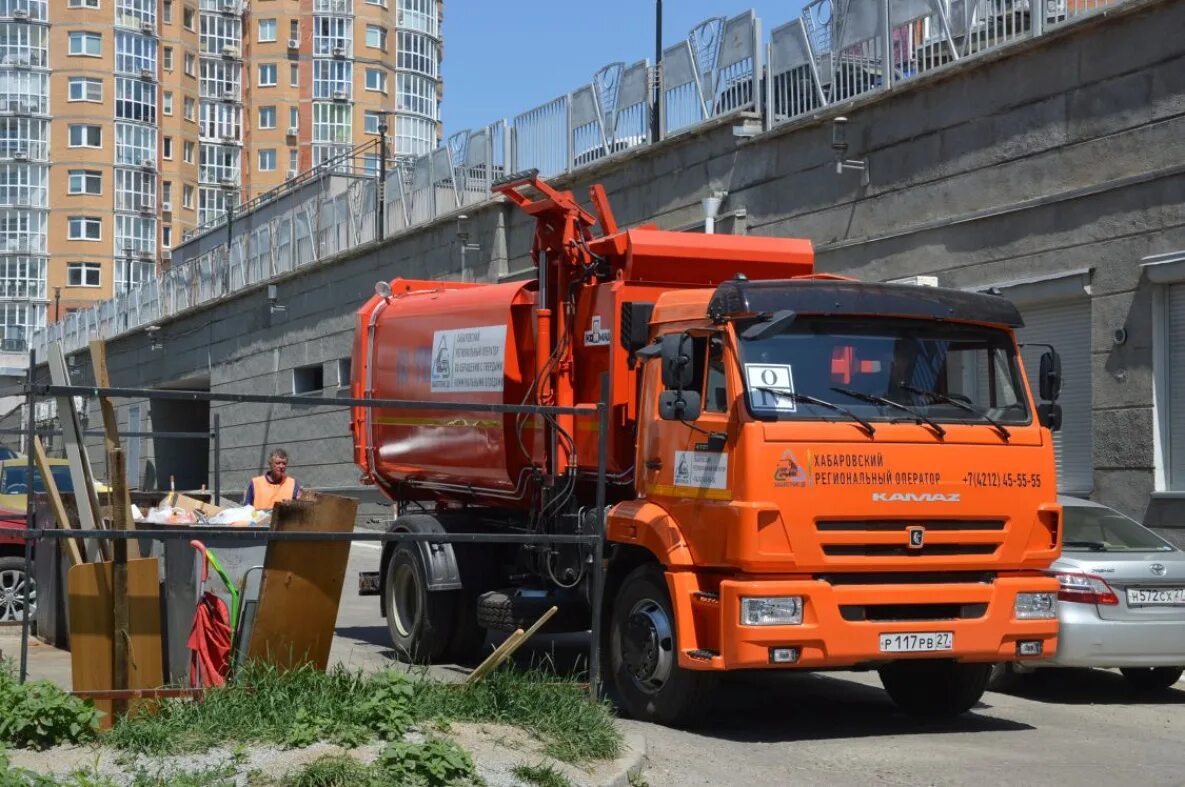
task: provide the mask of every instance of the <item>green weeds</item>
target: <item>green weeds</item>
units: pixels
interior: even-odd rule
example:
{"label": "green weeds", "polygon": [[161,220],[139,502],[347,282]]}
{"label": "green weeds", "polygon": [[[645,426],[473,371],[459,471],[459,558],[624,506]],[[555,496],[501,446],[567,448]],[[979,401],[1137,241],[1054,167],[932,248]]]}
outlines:
{"label": "green weeds", "polygon": [[0,730],[0,745],[9,745],[20,748],[46,748],[63,743],[76,743],[93,739],[100,716],[93,704],[71,696],[48,681],[35,681],[20,685],[8,661],[0,664]]}
{"label": "green weeds", "polygon": [[543,763],[535,765],[517,765],[512,771],[514,776],[526,784],[536,787],[572,787],[571,781],[561,772],[553,766]]}

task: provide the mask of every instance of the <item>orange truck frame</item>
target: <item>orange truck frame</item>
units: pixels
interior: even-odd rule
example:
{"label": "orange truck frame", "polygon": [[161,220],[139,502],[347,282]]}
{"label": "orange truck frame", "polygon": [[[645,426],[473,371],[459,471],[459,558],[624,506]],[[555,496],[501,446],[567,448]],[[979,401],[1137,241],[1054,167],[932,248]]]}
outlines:
{"label": "orange truck frame", "polygon": [[[1044,573],[1061,550],[1052,433],[1059,423],[1060,360],[1052,347],[1040,358],[1040,406],[1032,395],[1014,335],[1022,320],[1013,304],[996,296],[904,284],[864,283],[815,273],[813,249],[806,240],[665,232],[650,226],[619,230],[601,186],[591,188],[592,212],[529,172],[497,184],[494,189],[535,219],[535,280],[497,284],[385,281],[358,314],[353,362],[353,396],[425,401],[572,406],[598,402],[604,375],[610,389],[609,508],[606,517],[603,662],[619,703],[630,715],[673,725],[693,721],[721,672],[740,669],[877,669],[890,696],[908,712],[935,715],[964,713],[981,697],[993,663],[1047,657],[1056,648],[1056,581]],[[357,465],[398,507],[393,532],[598,533],[594,504],[599,436],[595,419],[354,408],[352,423]],[[514,629],[556,604],[551,630],[588,629],[594,553],[578,545],[528,546],[390,542],[374,584],[397,651],[415,661],[471,655],[489,629]]]}

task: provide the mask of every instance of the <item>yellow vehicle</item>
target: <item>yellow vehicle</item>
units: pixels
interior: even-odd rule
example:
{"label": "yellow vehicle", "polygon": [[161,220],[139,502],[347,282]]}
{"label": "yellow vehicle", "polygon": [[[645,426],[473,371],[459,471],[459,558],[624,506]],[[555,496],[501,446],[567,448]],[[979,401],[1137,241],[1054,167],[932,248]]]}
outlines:
{"label": "yellow vehicle", "polygon": [[[26,511],[28,487],[28,467],[26,458],[22,457],[0,461],[0,508],[22,511]],[[48,461],[51,473],[59,492],[73,492],[73,486],[69,471],[68,460],[60,458],[49,458]],[[40,473],[35,471],[35,492],[45,492],[44,483]]]}

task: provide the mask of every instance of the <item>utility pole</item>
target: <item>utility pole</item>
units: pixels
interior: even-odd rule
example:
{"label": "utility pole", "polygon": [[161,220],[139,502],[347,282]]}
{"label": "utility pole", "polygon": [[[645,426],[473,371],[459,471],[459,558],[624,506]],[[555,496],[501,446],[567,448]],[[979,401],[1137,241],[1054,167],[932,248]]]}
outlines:
{"label": "utility pole", "polygon": [[54,319],[55,323],[60,321],[61,317],[60,308],[61,287],[55,287],[54,290],[55,315]]}
{"label": "utility pole", "polygon": [[376,240],[382,239],[385,234],[385,194],[387,135],[388,128],[387,121],[387,113],[380,114],[378,127],[379,137],[379,159],[378,182],[376,186],[376,214],[375,218]]}
{"label": "utility pole", "polygon": [[660,140],[661,132],[660,124],[661,118],[660,104],[661,100],[662,68],[662,27],[663,0],[656,0],[655,11],[655,63],[651,125],[651,142],[656,143]]}

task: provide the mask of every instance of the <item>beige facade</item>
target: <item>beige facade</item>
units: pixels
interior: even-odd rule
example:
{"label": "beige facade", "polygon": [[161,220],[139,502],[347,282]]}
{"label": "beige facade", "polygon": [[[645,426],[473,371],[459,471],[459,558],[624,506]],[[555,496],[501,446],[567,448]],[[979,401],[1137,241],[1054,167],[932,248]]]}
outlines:
{"label": "beige facade", "polygon": [[[21,351],[30,331],[92,301],[107,299],[169,264],[170,250],[188,231],[222,218],[229,200],[238,205],[281,186],[301,172],[376,139],[379,124],[388,126],[389,155],[410,157],[430,151],[440,140],[440,0],[0,0],[0,258],[0,338],[4,350]],[[377,149],[364,165],[378,167]]]}

